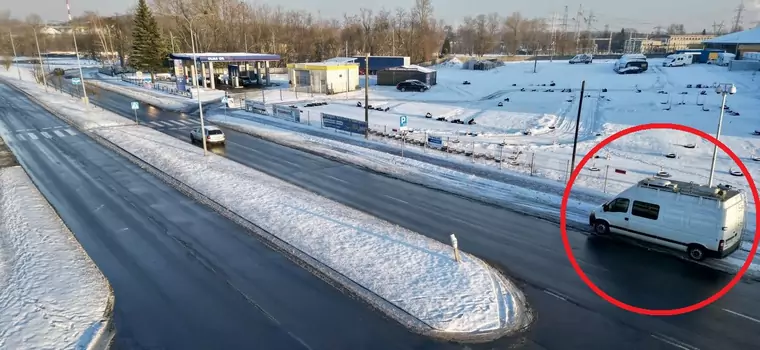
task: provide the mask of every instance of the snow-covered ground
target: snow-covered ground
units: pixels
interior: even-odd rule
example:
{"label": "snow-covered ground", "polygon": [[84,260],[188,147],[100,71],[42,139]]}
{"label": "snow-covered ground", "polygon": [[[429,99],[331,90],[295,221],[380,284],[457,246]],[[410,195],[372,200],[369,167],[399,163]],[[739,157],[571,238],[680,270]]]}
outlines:
{"label": "snow-covered ground", "polygon": [[[388,315],[401,321],[405,320],[401,309],[418,320],[415,326],[432,332],[453,334],[491,331],[499,333],[524,327],[531,319],[521,291],[499,273],[474,256],[464,253],[461,264],[454,261],[451,247],[400,227],[337,203],[216,155],[202,156],[202,149],[143,126],[102,127],[95,120],[102,118],[105,125],[118,125],[113,120],[121,118],[129,125],[129,120],[98,109],[87,110],[79,103],[68,109],[58,110],[66,119],[115,144],[217,203],[232,211],[317,261],[317,268],[341,281],[350,281],[346,287],[353,290],[351,283],[367,288],[376,296],[370,303],[382,307]],[[45,104],[57,99],[66,101],[67,97],[57,93],[41,94],[42,87],[6,79],[27,91],[39,90],[32,94]]]}
{"label": "snow-covered ground", "polygon": [[0,168],[0,349],[84,349],[104,334],[110,303],[110,289],[107,282],[100,272],[21,167]]}

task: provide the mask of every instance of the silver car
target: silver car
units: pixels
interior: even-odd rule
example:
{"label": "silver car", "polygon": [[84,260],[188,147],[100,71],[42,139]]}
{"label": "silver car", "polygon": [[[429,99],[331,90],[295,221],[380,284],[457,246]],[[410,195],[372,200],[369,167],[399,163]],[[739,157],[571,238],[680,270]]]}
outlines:
{"label": "silver car", "polygon": [[[226,140],[225,136],[222,130],[215,126],[206,126],[204,127],[206,143],[216,144],[220,144],[224,145]],[[190,131],[190,139],[192,143],[201,142],[205,136],[201,136],[201,129],[202,128],[198,127]]]}

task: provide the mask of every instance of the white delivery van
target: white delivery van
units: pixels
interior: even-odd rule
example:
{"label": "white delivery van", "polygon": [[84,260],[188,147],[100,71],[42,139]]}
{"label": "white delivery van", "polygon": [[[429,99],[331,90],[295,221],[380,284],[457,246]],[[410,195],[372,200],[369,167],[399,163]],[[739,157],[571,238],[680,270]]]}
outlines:
{"label": "white delivery van", "polygon": [[679,67],[688,65],[692,64],[693,60],[693,55],[681,54],[676,54],[671,57],[663,62],[663,67]]}
{"label": "white delivery van", "polygon": [[720,66],[727,66],[729,65],[731,61],[735,60],[736,56],[735,54],[722,52],[724,53],[718,53],[718,57],[715,63]]}
{"label": "white delivery van", "polygon": [[746,198],[742,192],[722,186],[709,187],[687,182],[654,178],[647,178],[617,195],[615,198],[592,212],[589,219],[595,235],[617,234],[674,249],[687,252],[690,259],[700,261],[707,257],[724,258],[739,248],[745,223]]}
{"label": "white delivery van", "polygon": [[575,56],[568,62],[571,64],[581,63],[586,64],[592,63],[593,59],[593,55],[591,54],[579,54]]}

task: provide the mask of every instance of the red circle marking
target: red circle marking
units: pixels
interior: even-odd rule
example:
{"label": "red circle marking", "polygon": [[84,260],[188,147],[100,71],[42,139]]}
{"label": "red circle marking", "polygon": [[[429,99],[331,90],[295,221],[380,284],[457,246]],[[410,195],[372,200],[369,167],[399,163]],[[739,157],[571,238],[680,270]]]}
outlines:
{"label": "red circle marking", "polygon": [[751,176],[749,171],[739,157],[728,147],[714,137],[702,131],[684,125],[669,123],[651,123],[631,127],[620,131],[602,141],[588,152],[574,170],[565,189],[561,204],[560,228],[565,251],[572,266],[584,283],[603,299],[620,308],[628,311],[644,315],[657,316],[671,316],[684,314],[698,310],[716,301],[725,295],[738,283],[749,268],[756,253],[760,242],[760,236],[758,229],[760,225],[760,216],[755,215],[756,227],[753,244],[748,257],[738,272],[728,284],[714,295],[698,303],[685,307],[673,309],[646,309],[630,305],[620,301],[607,294],[594,284],[582,270],[574,256],[568,239],[566,226],[567,222],[566,214],[568,201],[572,186],[580,172],[588,161],[605,146],[622,137],[639,131],[660,129],[684,131],[708,140],[716,145],[730,156],[739,167],[748,181],[755,204],[756,213],[760,213],[760,201],[757,188]]}

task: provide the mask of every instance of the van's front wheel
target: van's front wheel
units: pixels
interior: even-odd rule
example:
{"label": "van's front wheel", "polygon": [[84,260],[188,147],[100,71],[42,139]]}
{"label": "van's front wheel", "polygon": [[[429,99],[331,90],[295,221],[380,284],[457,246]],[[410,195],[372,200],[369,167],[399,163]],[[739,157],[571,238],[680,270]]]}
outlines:
{"label": "van's front wheel", "polygon": [[704,260],[705,256],[705,252],[703,247],[696,245],[690,245],[687,250],[688,255],[690,259],[697,261],[701,261]]}
{"label": "van's front wheel", "polygon": [[594,224],[593,228],[594,230],[594,234],[599,235],[605,235],[609,233],[609,226],[605,221],[597,220]]}

